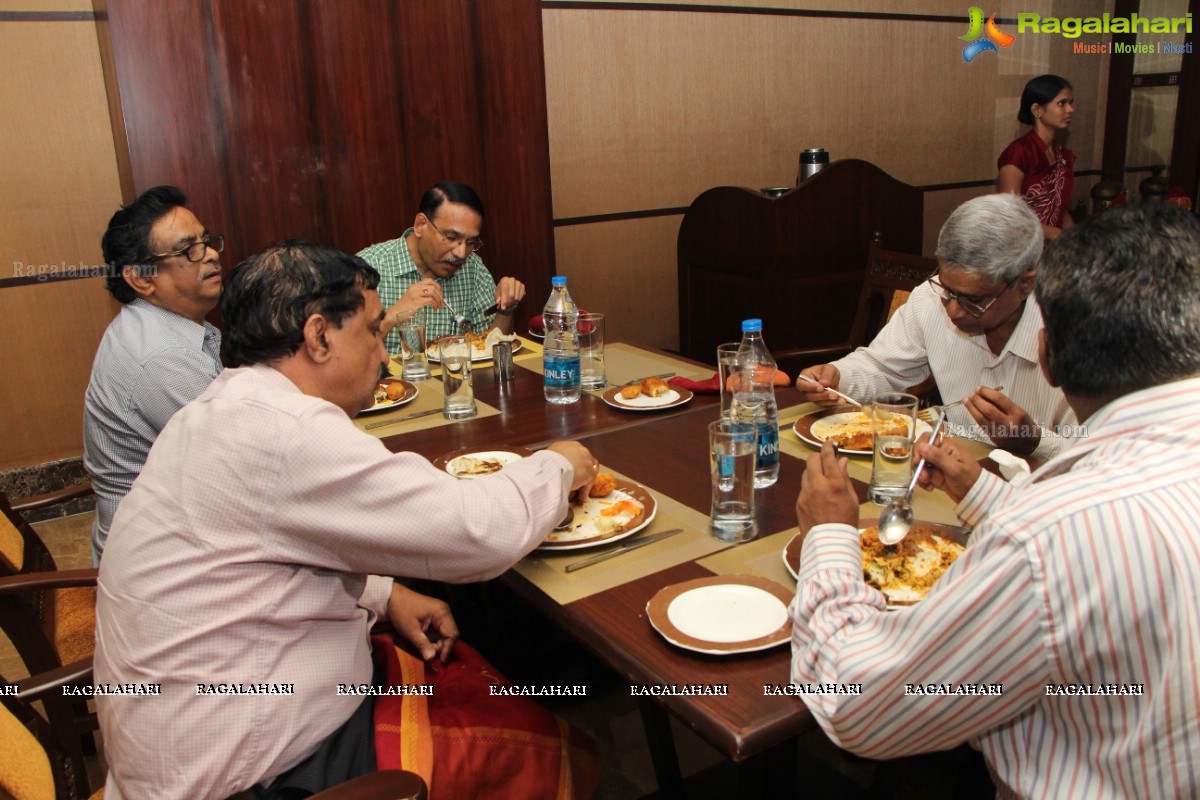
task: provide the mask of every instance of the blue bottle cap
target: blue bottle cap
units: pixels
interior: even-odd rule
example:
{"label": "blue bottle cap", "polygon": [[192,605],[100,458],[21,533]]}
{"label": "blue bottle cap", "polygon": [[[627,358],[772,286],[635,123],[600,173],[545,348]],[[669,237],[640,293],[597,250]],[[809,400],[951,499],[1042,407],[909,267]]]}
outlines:
{"label": "blue bottle cap", "polygon": [[567,277],[565,276],[557,275],[552,277],[552,287],[567,286]]}
{"label": "blue bottle cap", "polygon": [[762,328],[762,323],[761,319],[747,319],[742,322],[742,332],[761,332]]}

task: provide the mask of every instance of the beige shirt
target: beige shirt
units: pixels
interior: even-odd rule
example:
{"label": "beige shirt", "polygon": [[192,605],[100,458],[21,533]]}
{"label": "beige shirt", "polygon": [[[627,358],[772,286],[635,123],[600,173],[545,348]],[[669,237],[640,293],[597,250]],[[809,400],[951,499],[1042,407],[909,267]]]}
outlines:
{"label": "beige shirt", "polygon": [[[493,578],[541,542],[565,512],[572,471],[566,458],[544,451],[482,479],[460,482],[414,453],[389,453],[380,441],[359,431],[337,406],[302,393],[282,374],[267,367],[227,369],[201,396],[178,412],[159,436],[137,481],[117,510],[102,563],[98,588],[95,670],[97,684],[161,684],[160,696],[99,696],[97,703],[110,771],[108,783],[127,798],[222,798],[272,778],[305,758],[352,713],[363,698],[338,695],[337,685],[369,682],[372,674],[367,629],[385,611],[392,580],[369,575],[392,575],[460,582]],[[232,685],[270,693],[227,693]]]}

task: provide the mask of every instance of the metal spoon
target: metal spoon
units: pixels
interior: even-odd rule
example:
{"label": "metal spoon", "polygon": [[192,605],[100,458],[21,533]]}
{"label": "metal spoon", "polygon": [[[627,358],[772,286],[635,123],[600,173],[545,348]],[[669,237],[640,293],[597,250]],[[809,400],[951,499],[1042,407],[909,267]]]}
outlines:
{"label": "metal spoon", "polygon": [[863,407],[863,403],[837,390],[821,385],[819,381],[801,373],[799,377],[813,384],[824,391],[830,392],[850,403],[856,406]]}
{"label": "metal spoon", "polygon": [[459,313],[443,298],[443,304],[446,309],[450,311],[454,323],[461,329],[465,327],[469,324],[469,319]]}
{"label": "metal spoon", "polygon": [[[912,527],[913,515],[911,504],[911,497],[922,469],[927,459],[921,458],[917,465],[904,495],[892,498],[881,514],[878,525],[878,537],[883,544],[889,546],[897,544],[904,538]],[[930,442],[935,441],[947,415],[941,413],[930,435]]]}

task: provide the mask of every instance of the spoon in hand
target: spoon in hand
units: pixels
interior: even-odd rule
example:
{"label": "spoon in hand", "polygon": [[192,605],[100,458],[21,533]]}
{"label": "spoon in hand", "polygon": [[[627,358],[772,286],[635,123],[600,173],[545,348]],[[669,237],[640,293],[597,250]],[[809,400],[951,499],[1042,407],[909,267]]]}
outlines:
{"label": "spoon in hand", "polygon": [[[921,471],[927,461],[923,457],[916,466],[912,478],[903,495],[892,498],[881,514],[878,525],[878,538],[885,545],[889,546],[897,544],[908,534],[913,522],[913,513],[911,505],[911,498]],[[935,442],[946,416],[943,412],[939,417],[931,432],[929,442]]]}

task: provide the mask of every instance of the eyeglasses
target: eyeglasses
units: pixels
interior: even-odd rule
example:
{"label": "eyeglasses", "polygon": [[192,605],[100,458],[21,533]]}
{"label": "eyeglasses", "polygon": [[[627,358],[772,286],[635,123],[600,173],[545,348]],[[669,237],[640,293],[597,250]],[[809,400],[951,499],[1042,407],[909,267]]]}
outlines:
{"label": "eyeglasses", "polygon": [[193,263],[201,261],[206,257],[208,247],[219,253],[223,252],[224,244],[224,239],[222,235],[207,236],[200,240],[189,244],[178,250],[164,253],[153,254],[146,260],[153,261],[175,256],[184,255],[188,261]]}
{"label": "eyeglasses", "polygon": [[425,217],[426,220],[442,238],[456,248],[461,244],[465,245],[469,252],[477,252],[482,249],[484,244],[483,240],[479,237],[464,238],[458,231],[442,232],[431,219]]}
{"label": "eyeglasses", "polygon": [[961,294],[950,289],[939,282],[934,275],[926,279],[932,285],[943,305],[947,305],[951,300],[956,300],[964,311],[973,316],[977,317],[981,316],[1002,296],[1016,283],[1017,277],[1007,283],[999,293],[991,297],[981,296],[973,296]]}

